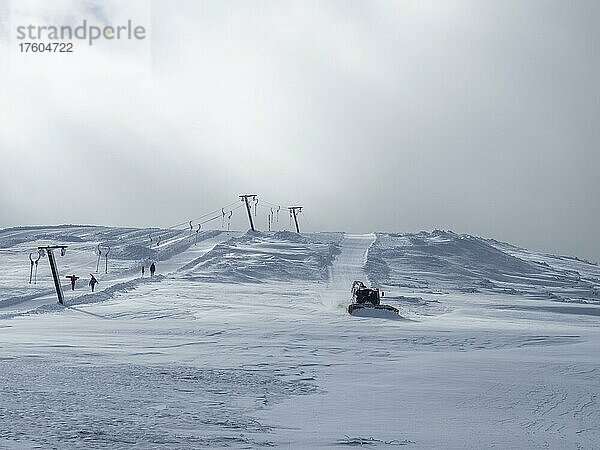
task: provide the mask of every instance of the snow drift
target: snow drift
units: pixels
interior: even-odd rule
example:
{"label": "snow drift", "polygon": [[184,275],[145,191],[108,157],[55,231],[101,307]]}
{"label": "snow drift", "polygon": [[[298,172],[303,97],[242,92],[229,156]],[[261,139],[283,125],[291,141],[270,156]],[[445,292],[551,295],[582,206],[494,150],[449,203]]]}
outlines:
{"label": "snow drift", "polygon": [[397,234],[379,233],[368,254],[366,269],[369,278],[374,284],[400,287],[417,291],[431,293],[450,291],[467,293],[492,292],[507,294],[521,294],[533,297],[584,303],[600,303],[600,272],[599,267],[588,262],[577,260],[578,265],[585,271],[574,270],[561,263],[565,259],[558,259],[497,242],[468,235],[461,235],[448,231],[436,230],[432,232]]}
{"label": "snow drift", "polygon": [[339,251],[338,245],[343,237],[343,233],[319,233],[300,235],[296,233],[284,232],[267,233],[250,231],[241,237],[232,239],[218,245],[204,256],[183,267],[184,276],[191,280],[198,280],[235,283],[250,282],[303,280],[308,281],[325,281],[328,277],[328,269]]}

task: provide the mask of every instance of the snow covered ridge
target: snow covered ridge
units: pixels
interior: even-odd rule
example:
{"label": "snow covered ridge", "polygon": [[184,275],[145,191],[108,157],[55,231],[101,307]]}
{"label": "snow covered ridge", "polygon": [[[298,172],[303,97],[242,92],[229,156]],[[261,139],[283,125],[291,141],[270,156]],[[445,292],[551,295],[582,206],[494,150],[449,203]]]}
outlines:
{"label": "snow covered ridge", "polygon": [[230,283],[274,281],[294,281],[298,280],[315,281],[327,281],[329,274],[329,268],[339,251],[339,244],[343,237],[343,233],[309,233],[301,235],[285,231],[266,233],[249,231],[238,238],[234,238],[217,245],[205,255],[191,262],[182,268],[182,275],[188,279]]}
{"label": "snow covered ridge", "polygon": [[[0,415],[0,448],[19,448],[279,448],[406,447],[418,449],[467,448],[598,448],[599,435],[600,305],[558,304],[554,300],[593,302],[599,267],[576,259],[543,255],[493,241],[446,232],[406,234],[278,233],[206,232],[197,236],[185,231],[68,226],[0,230]],[[348,315],[352,281],[369,279],[385,289],[384,302],[400,309],[398,320]],[[57,257],[66,303],[58,305],[46,257],[40,261],[37,284],[29,284],[29,253],[40,244],[68,244],[67,254]],[[109,244],[118,258],[109,257],[107,274],[94,251],[98,243]],[[152,253],[158,269],[154,277],[141,276],[140,265]],[[64,276],[74,273],[83,277],[73,292]],[[100,281],[94,293],[84,284],[92,271]]]}
{"label": "snow covered ridge", "polygon": [[488,292],[507,294],[517,294],[566,302],[589,303],[600,304],[600,269],[597,265],[577,259],[536,253],[507,244],[468,235],[461,235],[448,231],[436,230],[432,232],[397,234],[378,233],[377,238],[369,251],[365,269],[371,282],[377,285],[407,288],[420,292],[435,293],[450,291],[467,293]]}

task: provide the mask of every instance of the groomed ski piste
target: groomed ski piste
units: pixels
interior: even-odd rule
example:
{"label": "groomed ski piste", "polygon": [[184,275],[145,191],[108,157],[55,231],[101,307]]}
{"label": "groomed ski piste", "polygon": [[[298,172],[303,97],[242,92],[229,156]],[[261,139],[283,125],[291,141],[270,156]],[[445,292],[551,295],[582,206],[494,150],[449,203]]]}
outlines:
{"label": "groomed ski piste", "polygon": [[[159,247],[149,241],[149,230],[69,225],[13,228],[0,230],[0,448],[247,448],[274,447],[292,448],[401,447],[422,449],[447,448],[598,448],[600,437],[600,267],[576,258],[541,254],[496,241],[444,231],[399,234],[379,233],[360,235],[338,233],[243,232],[163,230]],[[397,318],[353,317],[346,312],[354,279],[385,290],[385,302],[401,311]],[[68,245],[65,256],[56,256],[65,295],[65,305],[58,305],[47,257],[39,261],[36,283],[29,284],[29,253],[48,243]],[[156,260],[157,274],[141,278],[140,265]],[[112,246],[108,261],[94,253],[99,243]],[[91,272],[100,280],[93,294],[87,284]],[[66,275],[81,276],[72,292]]]}

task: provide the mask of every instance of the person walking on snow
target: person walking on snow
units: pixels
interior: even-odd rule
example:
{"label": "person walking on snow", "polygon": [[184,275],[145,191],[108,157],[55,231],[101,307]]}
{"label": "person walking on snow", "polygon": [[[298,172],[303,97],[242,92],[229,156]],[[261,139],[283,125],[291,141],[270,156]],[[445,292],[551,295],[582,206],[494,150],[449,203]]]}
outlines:
{"label": "person walking on snow", "polygon": [[92,292],[94,292],[95,285],[99,282],[98,281],[94,276],[93,274],[89,274],[91,275],[91,278],[89,282],[89,286],[91,287]]}
{"label": "person walking on snow", "polygon": [[67,279],[70,279],[72,288],[73,292],[75,289],[76,280],[77,280],[80,278],[74,275],[70,275],[72,276],[66,276]]}
{"label": "person walking on snow", "polygon": [[143,279],[145,272],[145,268],[143,264],[141,267],[141,276]]}
{"label": "person walking on snow", "polygon": [[150,267],[150,272],[152,278],[154,274],[156,269],[154,262],[153,262]]}

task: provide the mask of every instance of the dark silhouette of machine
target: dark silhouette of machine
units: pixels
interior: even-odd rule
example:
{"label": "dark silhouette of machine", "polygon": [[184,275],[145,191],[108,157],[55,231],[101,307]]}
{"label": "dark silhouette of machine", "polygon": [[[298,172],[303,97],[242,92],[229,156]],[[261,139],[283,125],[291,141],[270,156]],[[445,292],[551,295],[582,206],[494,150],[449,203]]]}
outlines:
{"label": "dark silhouette of machine", "polygon": [[351,290],[353,298],[353,302],[348,307],[348,313],[351,314],[365,310],[371,309],[372,310],[387,311],[393,314],[399,314],[399,310],[389,305],[381,304],[381,298],[385,293],[377,288],[367,288],[362,281],[354,281]]}

